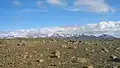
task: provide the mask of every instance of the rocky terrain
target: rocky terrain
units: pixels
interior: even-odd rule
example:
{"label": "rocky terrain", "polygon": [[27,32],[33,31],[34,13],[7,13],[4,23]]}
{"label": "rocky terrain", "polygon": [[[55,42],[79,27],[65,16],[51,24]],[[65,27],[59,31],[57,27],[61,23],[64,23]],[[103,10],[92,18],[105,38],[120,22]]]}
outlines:
{"label": "rocky terrain", "polygon": [[120,41],[119,39],[109,40],[88,40],[65,40],[49,38],[23,39],[17,38],[19,39],[1,39],[0,42],[0,68],[120,68]]}

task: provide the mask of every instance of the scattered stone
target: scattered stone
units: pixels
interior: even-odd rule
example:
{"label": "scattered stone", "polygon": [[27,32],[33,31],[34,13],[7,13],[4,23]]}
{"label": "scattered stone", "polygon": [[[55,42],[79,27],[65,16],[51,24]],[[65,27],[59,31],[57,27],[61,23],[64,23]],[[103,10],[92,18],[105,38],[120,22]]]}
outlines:
{"label": "scattered stone", "polygon": [[111,59],[108,61],[116,62],[120,62],[120,58],[116,57],[118,56],[112,55],[109,57]]}
{"label": "scattered stone", "polygon": [[76,44],[73,48],[75,49],[79,47],[77,46]]}
{"label": "scattered stone", "polygon": [[82,68],[89,68],[87,66],[83,66]]}
{"label": "scattered stone", "polygon": [[67,45],[64,44],[59,47],[63,48],[68,48]]}
{"label": "scattered stone", "polygon": [[84,49],[87,51],[90,49],[86,48]]}
{"label": "scattered stone", "polygon": [[25,43],[20,43],[18,44],[16,45],[18,46],[25,46]]}
{"label": "scattered stone", "polygon": [[78,58],[78,61],[81,63],[88,63],[88,59],[86,58]]}
{"label": "scattered stone", "polygon": [[103,51],[107,53],[110,52],[106,49],[108,48],[103,47],[102,49],[101,47],[102,51]]}
{"label": "scattered stone", "polygon": [[93,50],[90,52],[94,53],[95,51],[95,49],[91,49]]}
{"label": "scattered stone", "polygon": [[[28,52],[25,52],[25,55],[23,55],[24,60],[25,59],[30,57],[28,54]],[[31,55],[31,57],[32,57],[32,56]]]}
{"label": "scattered stone", "polygon": [[71,63],[79,63],[79,62],[76,57],[72,57],[71,59]]}
{"label": "scattered stone", "polygon": [[24,59],[29,58],[29,55],[24,55],[23,59],[24,57]]}
{"label": "scattered stone", "polygon": [[52,66],[53,67],[58,65],[55,64],[51,64],[48,66]]}
{"label": "scattered stone", "polygon": [[40,59],[39,62],[42,63],[45,61],[42,59]]}
{"label": "scattered stone", "polygon": [[53,39],[53,42],[57,42],[57,40],[55,39]]}
{"label": "scattered stone", "polygon": [[[40,39],[29,39],[31,40],[25,39],[25,40],[27,44],[31,45],[35,45],[35,47],[28,47],[30,46],[23,47],[21,46],[26,46],[21,44],[23,43],[22,41],[18,43],[18,45],[23,48],[20,48],[16,47],[16,43],[20,40],[10,41],[9,39],[4,41],[5,42],[0,45],[3,47],[0,47],[1,51],[0,49],[0,67],[3,68],[10,68],[8,67],[15,68],[15,67],[22,68],[20,67],[26,68],[26,67],[30,68],[32,67],[37,68],[41,67],[42,68],[94,68],[92,67],[101,68],[120,68],[120,66],[118,66],[120,61],[119,52],[120,48],[119,47],[120,41],[118,42],[116,42],[110,41],[108,45],[106,46],[107,41],[103,41],[105,40],[101,41],[103,42],[95,40],[94,42],[90,40],[84,40],[84,42],[86,42],[90,43],[90,45],[86,45],[82,44],[75,40],[75,42],[74,41],[70,41],[75,43],[72,44],[67,44],[63,41],[65,40],[57,40],[55,44],[53,41],[53,39],[46,39],[46,38],[42,40]],[[62,47],[60,48],[59,48],[55,45],[58,45]],[[109,61],[110,59],[110,62],[105,60],[108,58]],[[43,44],[43,40],[45,40],[45,44]],[[3,44],[7,45],[4,48]],[[93,65],[87,65],[85,64],[90,64],[89,63]],[[34,41],[38,41],[36,42],[34,44]],[[97,47],[96,45],[93,45],[97,43]],[[117,66],[112,66],[112,65],[116,65]],[[101,52],[102,50],[103,52],[103,53]],[[68,42],[67,39],[66,41]],[[50,45],[45,45],[48,44]],[[112,44],[111,46],[109,45]],[[66,49],[61,49],[64,48]],[[108,52],[108,56],[107,54]],[[61,45],[62,44],[64,45]],[[81,45],[78,45],[79,44]],[[69,48],[71,49],[68,49]],[[105,54],[107,55],[104,55]],[[110,54],[112,55],[109,55]],[[83,66],[84,65],[86,66]]]}
{"label": "scattered stone", "polygon": [[88,68],[93,68],[93,66],[92,65],[88,65]]}
{"label": "scattered stone", "polygon": [[41,57],[43,57],[43,54],[40,54]]}
{"label": "scattered stone", "polygon": [[120,66],[117,67],[120,68]]}
{"label": "scattered stone", "polygon": [[29,58],[32,58],[34,56],[30,55]]}
{"label": "scattered stone", "polygon": [[69,40],[68,42],[69,42],[73,43],[77,41],[73,40]]}
{"label": "scattered stone", "polygon": [[83,41],[77,41],[72,44],[76,44],[74,45],[79,44]]}
{"label": "scattered stone", "polygon": [[42,59],[38,60],[40,59],[36,60],[35,61],[39,63],[43,63],[45,61]]}
{"label": "scattered stone", "polygon": [[117,48],[116,49],[116,50],[120,50],[120,47],[119,47]]}
{"label": "scattered stone", "polygon": [[39,63],[41,61],[38,60],[34,60]]}
{"label": "scattered stone", "polygon": [[93,66],[91,65],[87,65],[89,66],[84,66],[81,68],[93,68]]}
{"label": "scattered stone", "polygon": [[56,52],[54,52],[50,53],[50,58],[60,58],[60,53],[57,49]]}
{"label": "scattered stone", "polygon": [[110,57],[108,58],[115,59],[118,57],[114,55],[110,55]]}
{"label": "scattered stone", "polygon": [[57,49],[56,51],[56,54],[54,54],[58,57],[56,58],[60,58],[60,53]]}
{"label": "scattered stone", "polygon": [[113,66],[112,68],[119,68],[117,66]]}

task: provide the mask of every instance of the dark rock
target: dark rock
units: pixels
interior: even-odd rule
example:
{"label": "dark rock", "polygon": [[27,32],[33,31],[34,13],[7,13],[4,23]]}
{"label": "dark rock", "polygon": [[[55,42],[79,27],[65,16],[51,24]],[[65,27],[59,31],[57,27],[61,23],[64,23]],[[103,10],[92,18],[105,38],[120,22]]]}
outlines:
{"label": "dark rock", "polygon": [[25,43],[20,43],[18,44],[16,45],[18,46],[25,46]]}
{"label": "dark rock", "polygon": [[120,66],[116,67],[119,68],[120,68]]}
{"label": "dark rock", "polygon": [[37,62],[41,62],[39,60],[35,60]]}
{"label": "dark rock", "polygon": [[117,66],[113,66],[112,68],[119,68]]}
{"label": "dark rock", "polygon": [[107,61],[116,62],[120,62],[120,58],[116,57],[118,56],[112,55],[109,57],[111,59]]}
{"label": "dark rock", "polygon": [[91,65],[87,65],[89,66],[84,66],[81,68],[93,68],[93,66]]}
{"label": "dark rock", "polygon": [[89,68],[87,66],[83,66],[82,68]]}
{"label": "dark rock", "polygon": [[112,59],[116,59],[118,57],[114,55],[110,55],[111,56],[108,58]]}
{"label": "dark rock", "polygon": [[55,64],[51,64],[48,66],[58,66]]}
{"label": "dark rock", "polygon": [[56,52],[49,53],[51,54],[49,55],[51,59],[52,58],[60,58],[60,53],[57,49]]}

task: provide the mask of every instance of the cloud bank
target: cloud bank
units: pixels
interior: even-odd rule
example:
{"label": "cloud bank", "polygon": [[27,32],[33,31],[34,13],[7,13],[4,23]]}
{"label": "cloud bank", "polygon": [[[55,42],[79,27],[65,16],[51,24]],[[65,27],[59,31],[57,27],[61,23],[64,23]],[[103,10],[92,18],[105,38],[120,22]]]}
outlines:
{"label": "cloud bank", "polygon": [[106,1],[107,0],[74,0],[72,4],[73,5],[67,5],[71,2],[68,0],[65,1],[61,0],[47,0],[47,4],[48,2],[49,4],[58,6],[58,5],[63,7],[63,9],[70,11],[79,11],[92,12],[100,13],[113,12],[116,10],[112,8]]}
{"label": "cloud bank", "polygon": [[100,12],[98,13],[104,12],[102,13],[112,11],[114,10],[109,4],[105,2],[107,0],[78,0],[74,2],[75,9],[76,8],[80,9],[77,11],[82,10],[87,10],[93,12]]}
{"label": "cloud bank", "polygon": [[68,34],[72,35],[77,34],[82,34],[93,35],[97,36],[103,34],[107,34],[112,35],[116,37],[120,37],[120,21],[108,21],[106,22],[101,22],[97,23],[87,24],[83,26],[70,26],[58,27],[60,26],[55,27],[45,28],[31,29],[25,29],[13,31],[5,32],[4,33],[2,32],[1,31],[0,36],[1,34],[5,34],[17,36],[24,36],[22,37],[27,36],[36,36],[37,35],[48,36],[52,34],[57,33],[63,35],[67,35]]}
{"label": "cloud bank", "polygon": [[[73,0],[72,2],[69,0],[48,0],[40,1],[41,0],[34,2],[36,3],[36,7],[37,5],[40,9],[44,9],[48,8],[48,6],[52,5],[52,7],[56,7],[61,9],[62,7],[63,10],[70,11],[74,11],[79,12],[80,11],[89,12],[102,13],[113,12],[117,11],[108,3],[107,4],[107,0]],[[17,6],[21,6],[23,4],[18,0],[12,0],[12,3]]]}

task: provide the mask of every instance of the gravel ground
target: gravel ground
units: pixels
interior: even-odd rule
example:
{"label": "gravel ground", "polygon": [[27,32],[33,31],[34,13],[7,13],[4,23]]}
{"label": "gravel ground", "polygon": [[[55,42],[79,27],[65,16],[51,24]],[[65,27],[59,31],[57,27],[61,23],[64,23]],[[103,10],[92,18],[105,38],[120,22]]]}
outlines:
{"label": "gravel ground", "polygon": [[63,40],[59,39],[43,38],[41,39],[1,39],[0,42],[0,68],[120,68],[120,40],[88,40],[84,41],[80,40]]}

